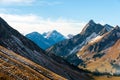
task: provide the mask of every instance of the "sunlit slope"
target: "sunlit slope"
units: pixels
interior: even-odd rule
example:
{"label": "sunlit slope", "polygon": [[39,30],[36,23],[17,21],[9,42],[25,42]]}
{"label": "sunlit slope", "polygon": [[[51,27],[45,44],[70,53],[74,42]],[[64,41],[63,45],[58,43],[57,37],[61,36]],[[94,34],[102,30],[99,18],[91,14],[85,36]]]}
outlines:
{"label": "sunlit slope", "polygon": [[1,79],[14,80],[66,80],[66,79],[46,69],[27,59],[18,55],[15,53],[11,51],[4,48],[5,47],[0,46],[0,79],[3,80]]}
{"label": "sunlit slope", "polygon": [[88,70],[92,72],[101,73],[115,75],[120,75],[120,29],[118,26],[116,27],[110,32],[104,35],[100,39],[96,41],[90,42],[86,45],[84,46],[83,47],[77,54],[78,58],[83,60],[83,63],[80,63],[79,68],[87,69]]}

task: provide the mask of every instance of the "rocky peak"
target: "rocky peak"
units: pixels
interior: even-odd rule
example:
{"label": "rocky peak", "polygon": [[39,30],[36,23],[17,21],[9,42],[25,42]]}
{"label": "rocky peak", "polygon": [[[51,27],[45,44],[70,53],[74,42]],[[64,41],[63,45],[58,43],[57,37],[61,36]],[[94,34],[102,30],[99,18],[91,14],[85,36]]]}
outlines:
{"label": "rocky peak", "polygon": [[53,30],[52,33],[59,33],[55,30]]}
{"label": "rocky peak", "polygon": [[113,29],[117,30],[120,30],[120,27],[118,25]]}
{"label": "rocky peak", "polygon": [[109,33],[113,34],[120,33],[120,27],[118,26],[117,26]]}
{"label": "rocky peak", "polygon": [[108,24],[103,25],[106,27],[111,26]]}
{"label": "rocky peak", "polygon": [[[5,20],[0,17],[0,28],[6,27],[8,30],[10,27]],[[1,25],[2,25],[2,26],[1,27]],[[9,27],[8,28],[8,26],[9,26]]]}
{"label": "rocky peak", "polygon": [[[33,32],[26,35],[26,37],[30,39],[39,40],[37,39],[46,40],[40,33],[36,32]],[[34,41],[33,40],[33,42],[34,42]],[[39,41],[39,43],[40,43],[40,42]]]}
{"label": "rocky peak", "polygon": [[3,29],[4,28],[3,24],[7,23],[0,17],[0,29]]}
{"label": "rocky peak", "polygon": [[106,24],[105,24],[103,29],[99,32],[99,35],[102,35],[113,30],[113,26]]}
{"label": "rocky peak", "polygon": [[48,38],[52,36],[56,36],[54,35],[58,36],[56,35],[62,35],[60,33],[55,30],[51,31],[48,32],[43,34],[44,37],[45,35],[47,39]]}
{"label": "rocky peak", "polygon": [[69,39],[73,38],[75,36],[72,34],[68,34],[67,37]]}
{"label": "rocky peak", "polygon": [[0,16],[0,23],[1,23],[5,22]]}
{"label": "rocky peak", "polygon": [[[0,16],[0,38],[5,38],[9,37],[9,36],[11,34],[10,30],[11,32],[11,27],[6,23],[8,22],[5,22]],[[9,35],[8,35],[8,34],[9,34]]]}
{"label": "rocky peak", "polygon": [[111,31],[113,28],[111,25],[105,24],[104,26],[107,31]]}
{"label": "rocky peak", "polygon": [[99,34],[98,33],[105,27],[100,24],[96,24],[93,20],[90,20],[86,26],[85,26],[80,34],[82,35],[89,36],[93,33]]}
{"label": "rocky peak", "polygon": [[[43,36],[48,39],[52,39],[53,40],[54,39],[56,43],[56,40],[58,41],[58,39],[62,40],[60,39],[64,40],[65,39],[64,35],[63,35],[59,32],[55,30],[51,31],[50,31],[46,33],[43,33]],[[55,38],[56,38],[56,39],[55,39]]]}
{"label": "rocky peak", "polygon": [[39,33],[37,32],[33,32],[26,35],[27,36],[31,35],[34,36],[43,36]]}
{"label": "rocky peak", "polygon": [[92,19],[88,22],[89,25],[93,25],[96,24]]}
{"label": "rocky peak", "polygon": [[120,27],[118,26],[116,26],[110,33],[110,35],[117,37],[115,38],[120,38]]}

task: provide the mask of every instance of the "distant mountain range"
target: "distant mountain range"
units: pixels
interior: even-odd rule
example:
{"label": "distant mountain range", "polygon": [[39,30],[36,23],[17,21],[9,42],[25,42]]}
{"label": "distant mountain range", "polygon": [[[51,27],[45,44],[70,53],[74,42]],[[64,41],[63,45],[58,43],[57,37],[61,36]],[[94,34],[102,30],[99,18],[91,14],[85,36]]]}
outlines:
{"label": "distant mountain range", "polygon": [[55,30],[47,32],[46,32],[42,34],[41,34],[37,32],[33,32],[26,35],[27,38],[31,40],[35,43],[41,48],[45,50],[50,47],[57,43],[66,39],[66,37],[65,37],[60,33]]}

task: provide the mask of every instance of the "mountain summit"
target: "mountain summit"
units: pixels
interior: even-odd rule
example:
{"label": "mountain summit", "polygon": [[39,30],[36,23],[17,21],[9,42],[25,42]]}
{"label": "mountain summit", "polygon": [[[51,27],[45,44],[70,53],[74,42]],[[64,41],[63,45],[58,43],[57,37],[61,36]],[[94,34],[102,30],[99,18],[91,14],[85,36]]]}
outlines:
{"label": "mountain summit", "polygon": [[44,50],[51,46],[50,42],[48,42],[50,41],[45,38],[44,37],[44,36],[37,32],[33,32],[28,34],[27,33],[26,37],[31,40],[35,43],[41,48]]}
{"label": "mountain summit", "polygon": [[83,35],[89,36],[91,32],[92,33],[94,32],[97,33],[97,34],[105,27],[100,24],[96,24],[93,20],[90,20],[85,26],[80,34]]}
{"label": "mountain summit", "polygon": [[57,43],[66,39],[63,35],[55,30],[47,32],[46,32],[42,34],[41,34],[37,32],[33,32],[26,35],[27,38],[31,40],[35,43],[41,48],[44,50],[45,50],[50,47]]}
{"label": "mountain summit", "polygon": [[55,42],[52,44],[54,44],[61,41],[66,39],[62,34],[55,30],[54,30],[52,31],[51,31],[44,33],[43,34],[44,37],[53,42]]}
{"label": "mountain summit", "polygon": [[88,22],[89,25],[93,25],[96,24],[92,19]]}

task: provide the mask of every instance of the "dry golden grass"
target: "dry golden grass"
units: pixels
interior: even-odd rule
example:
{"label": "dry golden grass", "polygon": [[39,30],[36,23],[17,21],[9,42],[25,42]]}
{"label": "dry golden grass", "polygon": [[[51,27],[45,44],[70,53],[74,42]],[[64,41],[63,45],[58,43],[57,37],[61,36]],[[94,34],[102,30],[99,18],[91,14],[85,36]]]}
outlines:
{"label": "dry golden grass", "polygon": [[2,72],[0,72],[0,80],[16,80],[14,79]]}
{"label": "dry golden grass", "polygon": [[[97,59],[93,58],[94,53],[95,54],[98,54],[96,52],[92,51],[91,52],[87,50],[89,47],[89,45],[92,45],[94,43],[90,44],[89,44],[85,46],[84,46],[80,52],[78,52],[77,56],[80,57],[78,56],[82,56],[82,58],[85,62],[86,66],[85,68],[80,66],[78,67],[80,68],[91,71],[92,72],[96,71],[97,69],[97,71],[103,73],[107,73],[105,72],[112,74],[116,72],[116,70],[113,66],[112,64],[111,66],[111,61],[116,61],[114,62],[119,63],[120,59],[120,40],[118,40],[113,46],[107,49],[102,51],[102,53],[105,53],[104,56],[103,56],[100,58],[95,58]],[[88,58],[91,58],[89,60],[85,60]]]}
{"label": "dry golden grass", "polygon": [[94,76],[94,78],[93,76],[94,80],[120,80],[120,77],[114,76]]}
{"label": "dry golden grass", "polygon": [[48,70],[33,62],[21,56],[20,56],[13,52],[9,50],[5,49],[5,48],[0,46],[0,73],[6,73],[3,75],[1,74],[1,77],[6,78],[6,80],[9,80],[11,77],[11,80],[12,80],[16,79],[15,80],[19,79],[28,80],[52,80],[50,79],[55,80],[66,80],[66,79],[56,74],[51,71]]}
{"label": "dry golden grass", "polygon": [[[105,56],[108,56],[112,59],[116,59],[120,54],[120,40],[118,40],[112,47],[108,49],[106,53],[109,53]],[[113,56],[113,54],[114,54],[114,55]]]}

